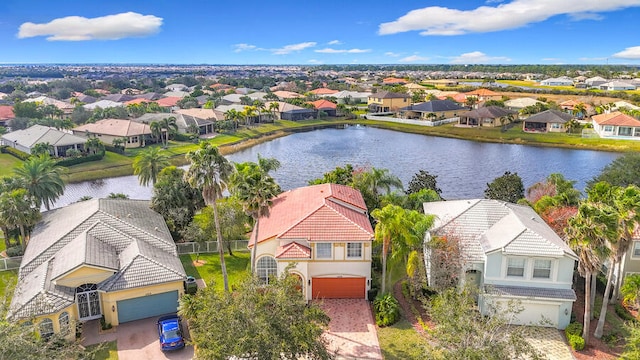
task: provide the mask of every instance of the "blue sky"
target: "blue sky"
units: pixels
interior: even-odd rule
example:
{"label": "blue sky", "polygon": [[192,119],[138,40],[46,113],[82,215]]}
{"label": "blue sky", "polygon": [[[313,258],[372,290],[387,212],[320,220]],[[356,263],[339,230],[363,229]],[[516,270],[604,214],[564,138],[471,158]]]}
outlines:
{"label": "blue sky", "polygon": [[404,1],[286,0],[269,1],[239,0],[153,0],[93,0],[0,0],[0,63],[112,63],[211,64],[552,64],[640,64],[640,39],[637,26],[640,15],[640,0],[568,0]]}

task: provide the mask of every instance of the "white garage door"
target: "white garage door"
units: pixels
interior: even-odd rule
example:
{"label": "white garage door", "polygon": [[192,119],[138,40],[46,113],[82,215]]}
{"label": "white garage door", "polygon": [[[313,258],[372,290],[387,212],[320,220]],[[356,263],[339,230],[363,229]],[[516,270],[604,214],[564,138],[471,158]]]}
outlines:
{"label": "white garage door", "polygon": [[[522,302],[521,305],[523,311],[516,315],[516,317],[512,323],[520,325],[532,325],[548,327],[557,327],[559,316],[559,305],[551,304],[532,303],[526,302]],[[506,306],[503,303],[502,306]]]}

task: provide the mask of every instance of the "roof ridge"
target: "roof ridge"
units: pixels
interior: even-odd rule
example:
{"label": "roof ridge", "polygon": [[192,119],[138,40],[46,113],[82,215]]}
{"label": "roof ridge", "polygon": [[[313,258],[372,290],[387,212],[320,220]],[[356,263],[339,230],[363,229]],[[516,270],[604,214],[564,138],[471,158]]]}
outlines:
{"label": "roof ridge", "polygon": [[[368,234],[370,234],[367,230],[363,228],[352,220],[339,212],[334,208],[326,203],[327,198],[326,200],[325,198],[325,204],[322,206],[325,206],[344,218],[349,222],[353,224],[364,232]],[[352,211],[356,211],[348,208],[335,202],[332,202],[337,205],[348,209]],[[374,236],[374,233],[370,235]]]}

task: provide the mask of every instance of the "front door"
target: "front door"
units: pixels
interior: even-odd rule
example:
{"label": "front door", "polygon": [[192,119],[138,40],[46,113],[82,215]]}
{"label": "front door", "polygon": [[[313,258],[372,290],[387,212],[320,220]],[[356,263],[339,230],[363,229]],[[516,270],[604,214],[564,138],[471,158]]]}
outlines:
{"label": "front door", "polygon": [[76,288],[76,302],[78,309],[79,319],[82,321],[90,320],[100,318],[102,314],[101,312],[100,297],[95,284],[84,284]]}

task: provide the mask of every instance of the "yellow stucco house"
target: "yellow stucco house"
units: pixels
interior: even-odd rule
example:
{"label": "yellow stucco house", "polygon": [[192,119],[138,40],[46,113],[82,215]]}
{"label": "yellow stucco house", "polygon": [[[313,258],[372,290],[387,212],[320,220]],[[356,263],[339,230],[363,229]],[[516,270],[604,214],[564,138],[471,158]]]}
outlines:
{"label": "yellow stucco house", "polygon": [[299,188],[282,193],[273,200],[269,216],[260,219],[259,224],[256,271],[262,282],[269,282],[272,277],[281,275],[291,263],[296,265],[288,271],[299,278],[301,291],[307,300],[322,298],[356,298],[365,299],[371,286],[371,261],[374,233],[369,220],[366,206],[360,192],[348,186],[332,184],[322,184]]}
{"label": "yellow stucco house", "polygon": [[401,108],[408,106],[412,104],[411,96],[405,93],[398,93],[386,91],[379,91],[370,95],[369,95],[367,104],[370,111],[373,112],[390,112],[397,111]]}
{"label": "yellow stucco house", "polygon": [[178,257],[175,244],[162,216],[149,208],[149,201],[114,199],[93,199],[72,204],[66,207],[45,212],[40,223],[34,228],[20,267],[18,283],[8,313],[8,319],[14,321],[30,321],[34,323],[42,336],[47,337],[54,333],[60,333],[70,339],[75,336],[76,323],[102,318],[114,326],[124,322],[175,312],[184,290],[185,271]]}

